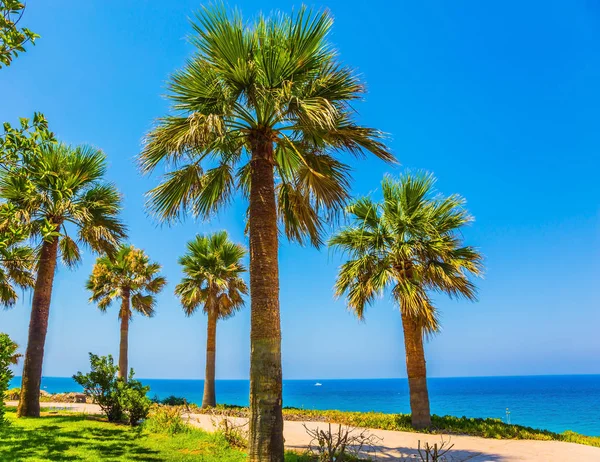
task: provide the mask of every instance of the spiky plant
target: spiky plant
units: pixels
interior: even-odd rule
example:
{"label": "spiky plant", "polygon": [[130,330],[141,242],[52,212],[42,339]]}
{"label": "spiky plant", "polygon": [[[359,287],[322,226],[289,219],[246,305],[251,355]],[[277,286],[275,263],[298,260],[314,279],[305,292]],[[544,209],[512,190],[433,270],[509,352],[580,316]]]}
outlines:
{"label": "spiky plant", "polygon": [[426,378],[426,366],[423,345],[424,336],[438,331],[440,323],[430,293],[441,292],[453,297],[463,297],[469,300],[475,300],[475,287],[469,277],[479,275],[482,270],[482,257],[476,249],[464,245],[460,229],[471,222],[472,218],[464,207],[464,199],[457,195],[442,197],[435,194],[433,176],[425,173],[412,174],[406,173],[398,181],[386,176],[382,183],[383,200],[378,203],[366,197],[355,200],[346,208],[352,223],[330,238],[329,245],[344,252],[350,259],[340,267],[335,287],[336,296],[345,296],[349,309],[363,320],[366,307],[373,304],[377,295],[389,290],[399,306],[403,325],[413,427],[424,428],[431,425],[429,401]]}

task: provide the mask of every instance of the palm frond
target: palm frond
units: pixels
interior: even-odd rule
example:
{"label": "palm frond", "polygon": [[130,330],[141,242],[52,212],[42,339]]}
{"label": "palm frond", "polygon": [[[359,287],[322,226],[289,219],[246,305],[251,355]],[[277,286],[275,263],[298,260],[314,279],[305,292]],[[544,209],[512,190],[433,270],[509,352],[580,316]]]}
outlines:
{"label": "palm frond", "polygon": [[427,292],[441,292],[453,297],[462,297],[473,301],[476,296],[476,289],[471,277],[480,275],[482,271],[482,258],[476,249],[463,245],[460,228],[473,220],[464,208],[464,201],[458,194],[443,198],[434,191],[435,177],[425,172],[405,173],[397,180],[387,176],[382,183],[383,201],[377,203],[368,198],[361,198],[352,202],[346,209],[352,223],[329,238],[329,245],[348,254],[352,258],[340,267],[335,288],[337,296],[345,296],[349,307],[362,319],[365,307],[373,302],[376,295],[389,289],[404,315],[409,316],[422,328],[426,335],[439,331],[439,319],[437,311]]}
{"label": "palm frond", "polygon": [[178,297],[186,315],[191,316],[200,306],[206,313],[210,309],[216,310],[219,318],[224,318],[233,314],[237,310],[242,308],[244,304],[243,296],[248,292],[246,284],[240,277],[246,270],[241,260],[246,256],[246,251],[242,246],[231,242],[225,230],[208,235],[199,235],[187,244],[187,253],[180,258],[179,262],[185,275],[175,289],[175,293]]}

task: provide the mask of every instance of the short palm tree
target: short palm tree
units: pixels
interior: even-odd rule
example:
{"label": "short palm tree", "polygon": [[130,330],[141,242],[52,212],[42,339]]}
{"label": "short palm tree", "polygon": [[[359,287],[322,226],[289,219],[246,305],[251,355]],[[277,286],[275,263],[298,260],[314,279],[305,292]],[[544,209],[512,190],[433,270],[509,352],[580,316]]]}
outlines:
{"label": "short palm tree", "polygon": [[160,120],[148,136],[140,160],[142,170],[148,174],[163,163],[170,169],[163,182],[149,193],[149,206],[161,220],[173,220],[186,212],[206,218],[227,204],[238,190],[249,200],[248,225],[250,244],[251,337],[250,404],[251,409],[249,461],[283,460],[283,441],[281,345],[278,252],[278,221],[282,224],[285,235],[292,240],[320,245],[324,218],[340,210],[348,198],[349,180],[348,166],[336,158],[336,154],[348,154],[360,157],[369,152],[386,161],[393,160],[378,130],[361,126],[354,121],[356,110],[350,105],[364,96],[364,87],[351,69],[342,65],[327,38],[333,19],[325,12],[314,14],[302,7],[295,15],[275,14],[269,17],[260,16],[252,23],[245,22],[237,12],[230,14],[222,7],[201,10],[192,24],[196,35],[190,40],[197,50],[183,68],[171,77],[169,86],[173,112]]}
{"label": "short palm tree", "polygon": [[202,407],[216,407],[215,380],[216,338],[217,321],[231,316],[244,305],[243,297],[248,292],[246,284],[241,276],[246,270],[241,261],[247,253],[243,247],[230,241],[226,232],[222,231],[206,236],[199,235],[187,245],[187,253],[178,260],[185,275],[180,284],[176,286],[175,293],[179,297],[186,314],[190,316],[201,306],[208,318],[207,333],[206,366]]}
{"label": "short palm tree", "polygon": [[337,296],[346,296],[348,307],[362,320],[366,307],[374,302],[376,296],[388,289],[399,306],[403,325],[413,427],[419,428],[430,427],[431,421],[426,378],[426,366],[423,345],[424,335],[439,331],[439,322],[430,296],[430,292],[442,292],[454,297],[475,298],[475,288],[468,276],[479,275],[482,269],[482,257],[474,248],[463,245],[460,228],[473,220],[464,208],[464,200],[455,194],[446,198],[434,195],[434,177],[421,173],[416,175],[405,174],[397,181],[387,177],[382,184],[383,202],[377,203],[368,198],[357,199],[346,208],[353,223],[330,238],[330,245],[348,254],[351,259],[340,267],[335,289]]}
{"label": "short palm tree", "polygon": [[0,304],[7,308],[13,307],[18,298],[16,287],[25,290],[33,287],[35,281],[33,272],[35,265],[35,252],[33,248],[26,244],[29,234],[28,227],[19,211],[12,204],[2,203],[0,207]]}
{"label": "short palm tree", "polygon": [[121,207],[120,195],[115,187],[103,180],[106,167],[106,156],[97,149],[86,146],[72,147],[62,144],[45,146],[38,154],[25,157],[18,167],[2,173],[0,177],[0,198],[27,216],[33,237],[40,242],[37,258],[37,272],[33,295],[29,333],[23,368],[21,393],[18,416],[39,416],[39,397],[45,341],[56,265],[59,255],[67,266],[72,267],[81,260],[79,245],[83,244],[100,253],[113,252],[127,232],[118,217]]}
{"label": "short palm tree", "polygon": [[155,295],[163,289],[167,280],[159,274],[161,267],[158,263],[151,262],[148,256],[141,250],[129,245],[122,245],[114,256],[99,256],[85,287],[91,292],[90,302],[97,303],[100,310],[104,313],[116,298],[121,300],[121,307],[119,311],[120,329],[119,370],[117,375],[127,381],[128,373],[128,342],[129,324],[134,311],[148,317],[153,317],[156,303]]}

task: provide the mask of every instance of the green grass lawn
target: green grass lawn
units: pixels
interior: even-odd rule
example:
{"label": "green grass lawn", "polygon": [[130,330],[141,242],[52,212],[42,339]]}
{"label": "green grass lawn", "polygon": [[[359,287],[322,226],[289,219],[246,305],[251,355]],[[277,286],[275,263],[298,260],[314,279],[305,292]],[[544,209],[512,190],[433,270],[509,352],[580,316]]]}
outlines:
{"label": "green grass lawn", "polygon": [[40,419],[15,419],[15,409],[9,409],[7,416],[11,424],[4,430],[0,430],[0,461],[177,461],[234,462],[247,460],[244,452],[233,448],[219,434],[210,434],[196,429],[173,435],[151,433],[143,428],[131,428],[127,426],[109,423],[101,419],[77,414],[60,413],[56,414],[43,413]]}

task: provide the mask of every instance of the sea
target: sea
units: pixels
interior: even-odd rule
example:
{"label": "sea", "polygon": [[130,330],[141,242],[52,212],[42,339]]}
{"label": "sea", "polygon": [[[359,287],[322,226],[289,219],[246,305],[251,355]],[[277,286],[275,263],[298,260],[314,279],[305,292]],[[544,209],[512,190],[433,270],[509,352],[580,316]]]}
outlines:
{"label": "sea", "polygon": [[[592,436],[600,436],[600,375],[576,375],[572,376],[524,376],[504,377],[428,378],[432,414],[502,419],[506,422],[559,432],[569,430]],[[408,383],[406,379],[315,379],[311,380],[283,380],[283,406],[318,410],[373,411],[388,413],[409,413]],[[203,380],[139,379],[145,384],[151,386],[150,397],[164,398],[171,395],[186,398],[188,402],[200,404],[202,400]],[[248,406],[249,384],[248,380],[216,380],[217,403]],[[42,388],[50,393],[81,391],[81,387],[70,378],[54,377],[43,377]],[[15,377],[10,387],[20,387],[20,377]]]}

